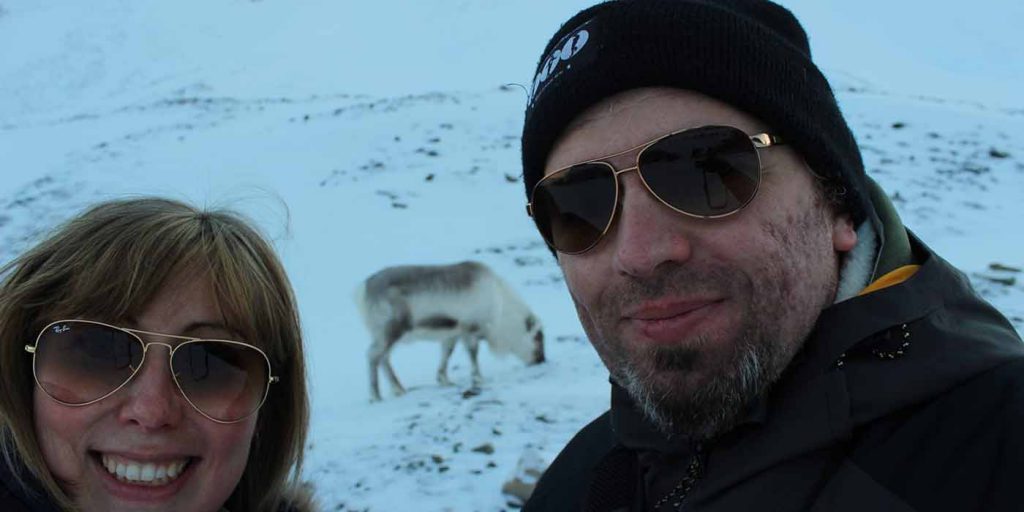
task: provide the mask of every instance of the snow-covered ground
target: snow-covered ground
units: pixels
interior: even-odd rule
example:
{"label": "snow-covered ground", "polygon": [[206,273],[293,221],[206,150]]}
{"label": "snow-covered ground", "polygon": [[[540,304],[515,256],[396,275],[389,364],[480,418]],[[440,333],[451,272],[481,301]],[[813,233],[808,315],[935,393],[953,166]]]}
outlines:
{"label": "snow-covered ground", "polygon": [[[585,2],[565,0],[507,2],[496,0],[247,2],[95,0],[91,2],[0,0],[0,262],[7,261],[52,226],[96,200],[153,193],[239,210],[255,219],[278,247],[297,291],[309,353],[314,410],[306,473],[327,510],[502,510],[509,506],[500,489],[522,456],[551,458],[574,432],[607,406],[606,373],[582,334],[558,270],[524,212],[518,148],[525,94],[517,84],[527,83],[547,37]],[[890,193],[906,224],[941,254],[969,274],[980,291],[1024,331],[1024,272],[1024,201],[1024,105],[1015,94],[1024,76],[1023,44],[1011,22],[1024,18],[1024,7],[1014,0],[994,0],[951,9],[925,9],[925,2],[787,2],[807,25],[815,52],[833,83],[863,150],[869,172]],[[479,259],[507,278],[546,324],[548,363],[534,367],[482,354],[485,384],[478,394],[469,391],[469,361],[460,349],[452,360],[453,388],[434,384],[438,347],[428,343],[401,346],[392,359],[410,394],[369,405],[365,355],[368,339],[349,297],[359,280],[387,264],[452,262]]]}

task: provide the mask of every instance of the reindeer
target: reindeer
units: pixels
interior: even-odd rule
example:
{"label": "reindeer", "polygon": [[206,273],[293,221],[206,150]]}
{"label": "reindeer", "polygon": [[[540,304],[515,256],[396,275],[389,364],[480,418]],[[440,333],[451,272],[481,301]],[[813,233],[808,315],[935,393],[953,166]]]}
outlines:
{"label": "reindeer", "polygon": [[482,263],[469,261],[456,264],[432,266],[400,266],[385,268],[366,279],[357,289],[355,300],[373,340],[368,352],[371,400],[379,402],[378,367],[383,366],[395,396],[405,392],[390,363],[389,354],[397,342],[416,339],[440,341],[442,348],[441,361],[437,371],[437,381],[442,385],[451,385],[447,372],[448,361],[457,343],[462,340],[471,358],[473,385],[478,387],[482,380],[477,359],[479,343],[486,340],[492,352],[499,354],[512,353],[529,365],[544,362],[543,334],[541,323],[509,285]]}

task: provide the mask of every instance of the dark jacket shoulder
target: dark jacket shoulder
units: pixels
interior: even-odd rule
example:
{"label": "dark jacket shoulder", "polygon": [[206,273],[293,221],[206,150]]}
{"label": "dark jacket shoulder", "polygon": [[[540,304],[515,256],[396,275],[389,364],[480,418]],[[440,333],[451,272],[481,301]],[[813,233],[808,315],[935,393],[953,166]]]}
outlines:
{"label": "dark jacket shoulder", "polygon": [[606,412],[595,419],[577,433],[563,449],[542,476],[529,500],[522,510],[526,512],[536,511],[571,510],[581,510],[583,506],[583,499],[594,478],[594,469],[617,445],[616,437],[611,427],[610,412]]}
{"label": "dark jacket shoulder", "polygon": [[866,426],[850,456],[850,461],[875,482],[916,510],[1007,511],[1024,509],[1024,486],[1020,486],[1020,476],[1024,474],[1024,357],[1005,363],[964,382],[931,401],[887,416]]}
{"label": "dark jacket shoulder", "polygon": [[58,508],[48,498],[45,494],[34,485],[34,481],[23,477],[20,483],[14,476],[10,468],[0,459],[0,511],[7,512],[58,512]]}
{"label": "dark jacket shoulder", "polygon": [[8,482],[0,482],[0,510],[7,512],[32,512],[32,509],[28,508],[28,505],[22,500],[20,496],[16,495],[10,486],[13,484]]}

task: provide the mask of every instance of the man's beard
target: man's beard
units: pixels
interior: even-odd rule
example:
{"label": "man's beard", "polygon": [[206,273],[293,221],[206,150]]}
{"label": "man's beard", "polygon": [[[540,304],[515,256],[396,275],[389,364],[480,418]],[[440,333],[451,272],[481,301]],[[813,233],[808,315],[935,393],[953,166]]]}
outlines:
{"label": "man's beard", "polygon": [[[710,439],[733,428],[752,404],[778,380],[808,336],[822,309],[834,300],[837,274],[830,238],[792,235],[796,233],[821,233],[821,218],[814,213],[798,219],[788,230],[766,224],[765,228],[776,243],[776,252],[765,254],[758,268],[740,272],[714,261],[664,265],[654,277],[624,279],[606,291],[600,301],[585,311],[577,304],[583,326],[615,380],[624,387],[650,422],[666,435],[680,435],[696,440]],[[617,338],[623,335],[617,327],[622,312],[632,305],[667,296],[693,297],[720,296],[727,299],[719,306],[739,322],[720,330],[698,333],[669,346]]]}
{"label": "man's beard", "polygon": [[[675,379],[683,379],[699,365],[702,357],[696,350],[688,347],[650,347],[641,357],[649,358],[653,367],[645,372],[630,364],[624,365],[618,379],[650,422],[666,435],[682,434],[696,441],[705,440],[730,429],[739,421],[749,405],[755,400],[777,379],[789,362],[789,352],[773,343],[758,343],[742,337],[731,356],[712,378],[684,392],[671,385]],[[674,378],[660,379],[656,373],[669,373]]]}

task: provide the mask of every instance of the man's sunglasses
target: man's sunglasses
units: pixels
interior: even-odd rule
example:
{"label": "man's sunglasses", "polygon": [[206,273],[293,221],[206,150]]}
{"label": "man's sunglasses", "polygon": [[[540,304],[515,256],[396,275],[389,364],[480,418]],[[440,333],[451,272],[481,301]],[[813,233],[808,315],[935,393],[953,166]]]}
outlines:
{"label": "man's sunglasses", "polygon": [[[206,418],[218,423],[235,423],[254,415],[266,399],[270,384],[277,381],[278,377],[272,376],[269,359],[263,351],[252,345],[238,341],[205,339],[156,333],[119,327],[88,320],[59,320],[44,327],[33,345],[26,345],[25,350],[33,355],[33,372],[37,384],[42,391],[58,403],[74,407],[93,404],[113,394],[129,383],[141,368],[149,347],[155,345],[166,346],[170,352],[169,363],[174,382],[188,403]],[[167,343],[144,342],[140,335],[153,336],[181,341],[173,346]]]}
{"label": "man's sunglasses", "polygon": [[[748,135],[738,128],[727,126],[705,126],[672,133],[633,148],[597,159],[559,169],[541,179],[533,188],[527,210],[547,243],[557,251],[568,254],[580,254],[594,247],[610,228],[615,216],[620,194],[618,175],[635,170],[648,191],[662,203],[679,213],[698,218],[717,218],[730,215],[741,210],[755,197],[761,181],[761,167],[758,149],[783,143],[779,138],[767,133]],[[618,170],[605,160],[639,150],[634,166]]]}

